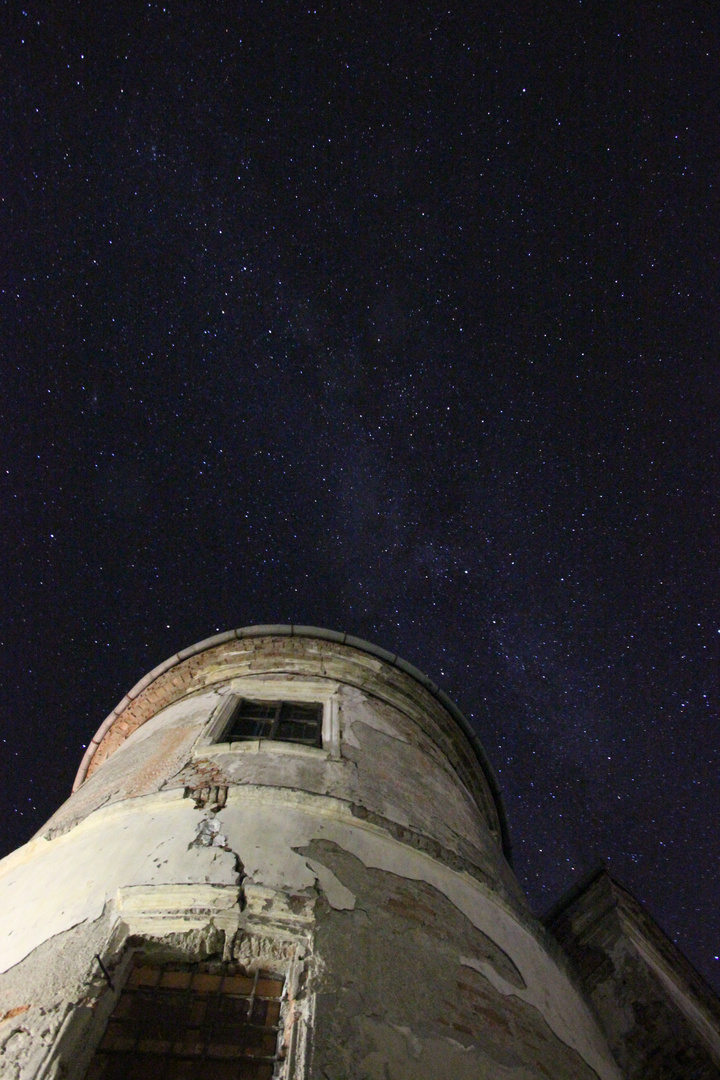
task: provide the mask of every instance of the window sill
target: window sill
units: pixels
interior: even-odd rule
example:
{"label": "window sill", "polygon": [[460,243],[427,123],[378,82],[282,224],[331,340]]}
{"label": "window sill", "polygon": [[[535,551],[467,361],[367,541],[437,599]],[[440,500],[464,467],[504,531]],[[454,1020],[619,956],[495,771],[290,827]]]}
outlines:
{"label": "window sill", "polygon": [[330,760],[330,753],[323,748],[313,747],[282,741],[263,739],[251,739],[242,741],[213,743],[194,747],[192,754],[193,759],[204,759],[211,756],[256,753],[268,753],[309,758],[317,760]]}

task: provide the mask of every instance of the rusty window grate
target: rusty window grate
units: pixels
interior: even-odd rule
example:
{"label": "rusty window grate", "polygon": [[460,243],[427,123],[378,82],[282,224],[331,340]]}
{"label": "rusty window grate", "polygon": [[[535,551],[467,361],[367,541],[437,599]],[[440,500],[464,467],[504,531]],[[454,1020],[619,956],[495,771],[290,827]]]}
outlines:
{"label": "rusty window grate", "polygon": [[171,964],[160,967],[139,962],[133,969],[108,1022],[107,1028],[86,1075],[86,1080],[272,1080],[277,1062],[282,1060],[281,1000],[284,981],[275,974],[262,971],[249,974],[235,964]]}
{"label": "rusty window grate", "polygon": [[256,701],[240,698],[221,740],[232,742],[254,739],[270,739],[312,746],[322,746],[322,720],[323,706],[319,703],[302,703],[286,701]]}

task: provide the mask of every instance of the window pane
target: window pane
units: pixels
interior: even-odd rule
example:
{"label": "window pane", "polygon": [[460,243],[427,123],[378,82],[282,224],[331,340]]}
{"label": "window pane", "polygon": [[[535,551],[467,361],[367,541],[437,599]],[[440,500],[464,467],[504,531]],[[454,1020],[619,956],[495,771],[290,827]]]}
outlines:
{"label": "window pane", "polygon": [[321,720],[322,710],[322,705],[313,703],[309,704],[289,702],[282,703],[281,715],[282,719],[295,720],[315,723]]}
{"label": "window pane", "polygon": [[273,722],[254,719],[239,718],[233,724],[226,737],[226,741],[231,741],[247,739],[266,738],[270,737]]}
{"label": "window pane", "polygon": [[238,704],[228,727],[222,737],[222,741],[238,741],[250,739],[273,739],[313,746],[321,746],[323,706],[319,703],[275,702],[259,702],[241,698]]}
{"label": "window pane", "polygon": [[281,707],[280,720],[276,737],[283,741],[289,741],[312,745],[320,745],[321,741],[322,719],[322,705],[318,703],[311,704],[290,702],[284,702]]}
{"label": "window pane", "polygon": [[310,745],[316,745],[319,741],[319,729],[318,725],[298,723],[287,721],[281,721],[279,725],[275,738],[281,741],[295,742]]}
{"label": "window pane", "polygon": [[245,699],[241,699],[236,714],[244,717],[262,719],[273,719],[277,709],[277,703],[273,702],[258,702]]}
{"label": "window pane", "polygon": [[269,738],[278,708],[277,702],[256,702],[241,698],[236,708],[229,726],[223,737],[225,741],[230,741],[259,738]]}

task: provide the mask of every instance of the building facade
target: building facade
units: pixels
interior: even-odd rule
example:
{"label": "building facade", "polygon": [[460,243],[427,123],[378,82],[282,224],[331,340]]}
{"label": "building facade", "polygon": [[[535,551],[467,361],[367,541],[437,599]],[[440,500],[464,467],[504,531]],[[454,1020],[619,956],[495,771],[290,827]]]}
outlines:
{"label": "building facade", "polygon": [[[508,830],[497,784],[477,737],[452,702],[421,673],[394,655],[351,637],[310,627],[248,627],[209,639],[171,658],[140,681],[104,722],[84,756],[72,796],[29,843],[0,863],[0,1076],[21,1080],[281,1080],[497,1080],[607,1080],[665,1074],[647,1071],[648,1044],[636,1054],[621,1010],[611,1016],[602,1006],[612,991],[612,942],[606,933],[605,991],[589,984],[580,893],[546,927],[531,913],[510,867]],[[667,963],[664,978],[676,988],[670,1015],[685,1018],[682,1038],[694,1040],[693,1077],[720,1075],[717,1002]]]}

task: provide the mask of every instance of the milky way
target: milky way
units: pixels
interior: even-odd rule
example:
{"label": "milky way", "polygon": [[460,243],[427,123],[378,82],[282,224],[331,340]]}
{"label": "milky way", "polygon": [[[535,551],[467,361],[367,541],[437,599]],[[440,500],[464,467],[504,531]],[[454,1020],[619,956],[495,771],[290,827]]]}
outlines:
{"label": "milky way", "polygon": [[28,839],[67,794],[85,743],[128,687],[168,655],[220,629],[291,621],[346,630],[404,656],[440,683],[474,723],[498,774],[508,809],[518,874],[539,911],[602,859],[714,984],[720,985],[717,854],[718,785],[718,241],[717,115],[720,18],[710,9],[618,12],[567,4],[482,13],[482,7],[250,4],[138,6],[133,15],[102,2],[84,11],[33,4],[15,11],[7,31],[2,134],[2,621],[3,852]]}

